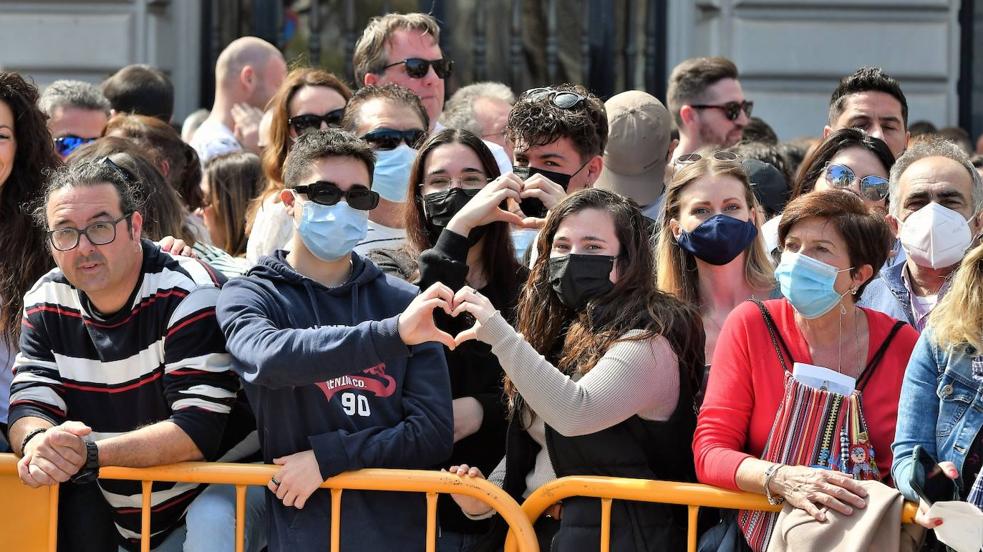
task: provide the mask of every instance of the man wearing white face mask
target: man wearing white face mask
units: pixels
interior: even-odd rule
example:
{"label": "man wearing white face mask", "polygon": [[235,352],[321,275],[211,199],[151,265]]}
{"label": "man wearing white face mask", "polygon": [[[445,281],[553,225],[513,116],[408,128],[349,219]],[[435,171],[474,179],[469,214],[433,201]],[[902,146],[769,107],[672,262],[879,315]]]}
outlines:
{"label": "man wearing white face mask", "polygon": [[873,280],[865,292],[859,305],[875,309],[907,322],[922,330],[929,314],[948,287],[949,279],[980,230],[983,201],[983,181],[961,149],[947,140],[937,139],[915,143],[899,158],[891,170],[888,221],[901,243],[907,257],[906,262],[882,267],[879,279]]}
{"label": "man wearing white face mask", "polygon": [[355,251],[361,255],[375,248],[398,248],[405,239],[403,212],[409,185],[408,179],[412,165],[416,157],[416,148],[426,137],[429,120],[427,113],[419,98],[408,89],[398,85],[391,84],[382,86],[369,86],[358,89],[347,105],[342,127],[367,141],[377,158],[373,174],[373,188],[380,196],[379,205],[370,212],[366,237],[356,246]]}

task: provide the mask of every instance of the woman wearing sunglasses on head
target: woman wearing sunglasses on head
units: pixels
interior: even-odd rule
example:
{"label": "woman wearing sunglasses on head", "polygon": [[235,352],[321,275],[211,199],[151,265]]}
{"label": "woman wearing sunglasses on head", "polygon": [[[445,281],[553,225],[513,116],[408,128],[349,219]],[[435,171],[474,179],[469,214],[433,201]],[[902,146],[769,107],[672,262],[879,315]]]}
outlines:
{"label": "woman wearing sunglasses on head", "polygon": [[55,265],[48,251],[44,234],[36,227],[27,211],[21,207],[38,199],[44,188],[43,183],[46,175],[60,164],[43,114],[37,106],[38,90],[17,73],[0,71],[0,247],[3,257],[0,261],[0,433],[0,453],[10,450],[5,440],[8,405],[9,388],[13,374],[11,368],[17,351],[23,308],[23,297],[34,283]]}
{"label": "woman wearing sunglasses on head", "polygon": [[286,246],[293,233],[293,225],[279,196],[283,188],[282,167],[288,152],[299,135],[308,130],[330,127],[339,127],[348,101],[352,95],[350,89],[336,76],[320,69],[310,68],[298,68],[289,73],[267,107],[272,113],[269,145],[264,150],[262,159],[263,171],[266,177],[266,187],[262,194],[253,201],[247,213],[246,233],[249,237],[246,250],[246,259],[253,264],[261,257]]}
{"label": "woman wearing sunglasses on head", "polygon": [[[693,456],[687,446],[695,429],[694,392],[703,367],[703,334],[696,311],[657,289],[652,277],[654,264],[646,218],[632,201],[608,191],[590,188],[573,193],[551,209],[537,241],[538,256],[519,301],[517,323],[514,328],[484,294],[468,286],[456,293],[454,314],[471,313],[477,325],[456,337],[458,344],[473,338],[489,345],[507,374],[506,386],[510,415],[505,456],[488,478],[519,501],[553,478],[571,475],[593,475],[681,481],[694,480]],[[611,550],[679,550],[684,547],[686,530],[685,511],[666,505],[616,501],[611,509]],[[598,499],[572,498],[551,507],[535,524],[542,550],[598,550],[600,535],[600,507]],[[471,498],[453,495],[468,516],[492,517],[489,507]],[[459,476],[482,477],[485,472],[467,464],[450,468]],[[488,536],[490,546],[504,535],[504,524],[496,517],[497,531]]]}
{"label": "woman wearing sunglasses on head", "polygon": [[766,255],[758,228],[760,223],[756,200],[740,160],[733,152],[705,149],[695,153],[681,156],[676,162],[673,178],[665,193],[665,208],[657,248],[657,282],[659,289],[700,310],[706,335],[705,358],[711,359],[718,336],[726,318],[735,307],[751,298],[766,299],[781,296],[776,287],[771,265]]}
{"label": "woman wearing sunglasses on head", "polygon": [[[368,255],[383,271],[395,274],[426,289],[438,281],[456,291],[465,286],[481,290],[511,321],[517,299],[528,271],[515,260],[510,237],[510,222],[521,222],[520,217],[499,208],[509,198],[518,200],[522,182],[512,174],[500,176],[492,154],[479,137],[465,130],[445,129],[432,136],[422,146],[410,172],[409,198],[405,215],[406,243],[399,249],[376,249]],[[468,342],[453,350],[445,348],[452,389],[455,445],[449,464],[469,463],[488,473],[504,454],[506,415],[503,401],[502,368],[485,343]],[[438,509],[441,527],[438,550],[459,550],[487,531],[489,523],[468,520],[446,495],[440,498]],[[435,317],[440,328],[454,336],[471,326],[465,316],[455,319],[437,311]]]}

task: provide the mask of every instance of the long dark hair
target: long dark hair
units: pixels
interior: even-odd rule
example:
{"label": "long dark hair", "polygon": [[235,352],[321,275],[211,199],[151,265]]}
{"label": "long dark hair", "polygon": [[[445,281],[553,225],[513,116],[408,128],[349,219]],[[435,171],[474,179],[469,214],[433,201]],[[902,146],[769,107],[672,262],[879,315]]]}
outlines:
{"label": "long dark hair", "polygon": [[871,136],[862,130],[851,128],[845,128],[833,132],[814,149],[802,162],[792,184],[790,201],[814,190],[816,181],[822,175],[830,160],[843,150],[855,147],[859,147],[870,152],[877,158],[888,173],[895,162],[895,158],[884,141],[879,138]]}
{"label": "long dark hair", "polygon": [[34,225],[28,206],[36,203],[43,194],[44,181],[48,174],[61,163],[54,149],[52,137],[46,126],[45,117],[37,107],[38,89],[15,72],[0,72],[0,101],[10,109],[14,118],[14,133],[16,148],[12,169],[5,182],[0,182],[0,249],[3,253],[3,259],[0,263],[0,337],[8,346],[15,347],[19,338],[24,296],[34,282],[54,266],[43,232]]}
{"label": "long dark hair", "polygon": [[[548,356],[555,351],[564,329],[568,325],[556,367],[566,374],[584,374],[594,367],[609,348],[619,341],[648,340],[658,335],[666,338],[687,375],[691,390],[700,389],[704,360],[704,332],[698,310],[657,289],[648,223],[633,200],[605,190],[585,189],[572,194],[551,210],[537,240],[538,256],[519,301],[517,329],[539,353]],[[608,213],[612,217],[621,252],[615,261],[619,277],[612,290],[588,302],[584,310],[576,312],[564,306],[559,300],[550,283],[548,266],[553,239],[561,223],[568,217],[585,209],[597,209]],[[506,376],[505,388],[513,412],[517,391]],[[629,330],[643,330],[640,335],[624,337]]]}
{"label": "long dark hair", "polygon": [[251,202],[261,194],[266,182],[259,157],[249,152],[235,152],[213,158],[206,164],[205,169],[209,184],[209,195],[206,199],[208,204],[214,211],[216,221],[223,229],[225,233],[224,243],[214,244],[234,256],[245,256],[247,246],[246,215]]}
{"label": "long dark hair", "polygon": [[[409,247],[414,255],[432,247],[425,228],[425,216],[423,210],[422,187],[418,185],[424,181],[427,163],[430,155],[438,147],[449,144],[461,144],[472,150],[477,156],[487,177],[493,179],[500,176],[500,171],[492,153],[479,137],[466,130],[448,128],[434,134],[421,145],[410,172],[407,195],[408,199],[404,212],[404,223]],[[493,282],[504,289],[514,289],[518,283],[516,279],[518,265],[512,243],[509,224],[504,222],[491,223],[486,231],[482,248],[481,260],[488,282]]]}

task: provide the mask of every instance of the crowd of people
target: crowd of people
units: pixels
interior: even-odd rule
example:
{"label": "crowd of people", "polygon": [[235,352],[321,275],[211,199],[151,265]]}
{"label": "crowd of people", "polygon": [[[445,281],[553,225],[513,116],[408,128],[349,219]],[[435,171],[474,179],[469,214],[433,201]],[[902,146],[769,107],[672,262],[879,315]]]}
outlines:
{"label": "crowd of people", "polygon": [[[934,499],[983,503],[983,181],[967,135],[910,121],[900,83],[874,66],[843,76],[830,97],[828,121],[815,138],[781,142],[744,95],[737,66],[721,56],[687,59],[670,74],[666,105],[648,93],[630,90],[603,101],[578,84],[555,84],[519,92],[489,81],[461,87],[445,102],[445,83],[455,66],[440,50],[440,26],[426,14],[390,14],[370,20],[353,52],[354,77],[288,65],[277,48],[253,36],[236,39],[218,57],[214,105],[173,126],[173,88],[163,71],[143,65],[125,67],[99,85],[58,80],[42,92],[16,72],[0,72],[0,427],[0,448],[18,455],[18,476],[29,487],[59,485],[59,550],[137,550],[141,533],[141,483],[98,479],[100,466],[144,467],[193,460],[273,463],[276,475],[246,495],[246,551],[312,550],[325,548],[334,501],[323,480],[362,467],[445,470],[460,478],[486,478],[519,501],[558,476],[592,475],[702,483],[764,495],[782,513],[705,511],[698,521],[701,550],[900,550],[941,550],[933,531],[901,530],[902,500],[920,501],[917,525],[938,530],[946,521],[927,510]],[[233,550],[237,495],[231,486],[156,482],[151,491],[150,547],[160,552]],[[422,495],[347,491],[340,514],[344,550],[424,550],[427,511]],[[617,500],[610,511],[610,547],[617,550],[682,550],[688,533],[685,508]],[[439,497],[437,551],[501,550],[508,526],[486,503],[463,495]],[[534,525],[543,550],[598,550],[602,530],[599,500],[574,497],[552,505]]]}

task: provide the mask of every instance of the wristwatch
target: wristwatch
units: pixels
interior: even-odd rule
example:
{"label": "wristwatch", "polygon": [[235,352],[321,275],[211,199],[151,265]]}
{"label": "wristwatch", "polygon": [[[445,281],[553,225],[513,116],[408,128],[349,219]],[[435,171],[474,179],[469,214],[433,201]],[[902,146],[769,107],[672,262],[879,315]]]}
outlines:
{"label": "wristwatch", "polygon": [[86,461],[78,473],[71,478],[71,482],[77,484],[87,484],[97,480],[99,468],[98,453],[98,448],[95,442],[89,441],[84,441],[86,448]]}

